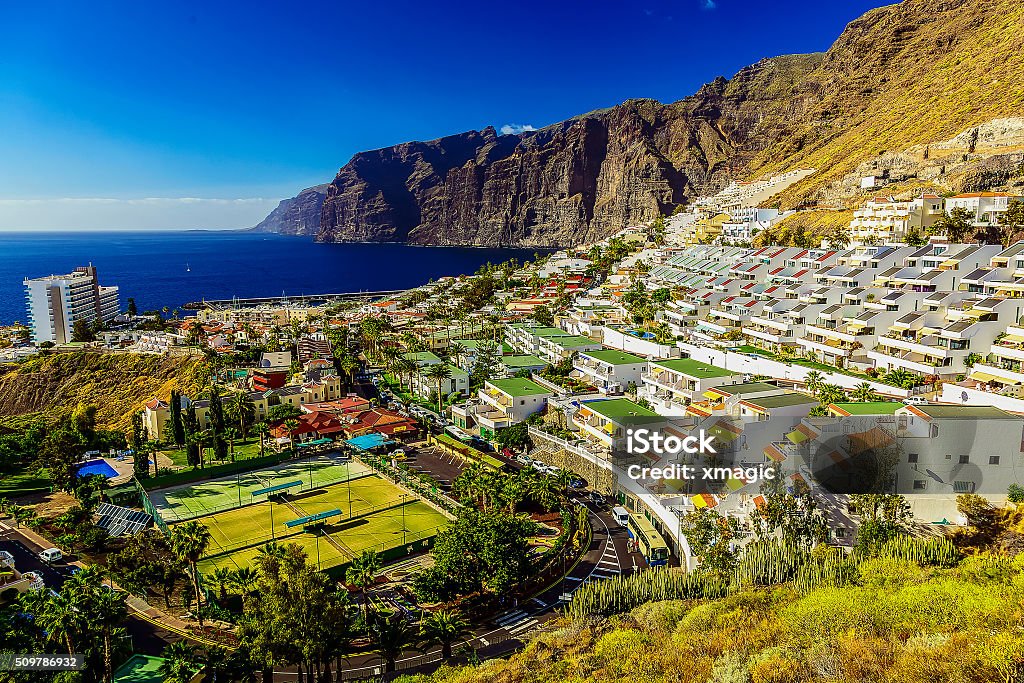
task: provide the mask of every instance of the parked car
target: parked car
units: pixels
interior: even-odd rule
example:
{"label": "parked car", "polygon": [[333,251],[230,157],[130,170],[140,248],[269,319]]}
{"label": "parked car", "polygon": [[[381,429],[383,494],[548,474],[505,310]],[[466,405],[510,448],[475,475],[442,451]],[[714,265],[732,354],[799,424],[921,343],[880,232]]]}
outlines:
{"label": "parked car", "polygon": [[917,396],[911,396],[903,399],[902,403],[908,405],[928,405],[929,401],[923,397]]}
{"label": "parked car", "polygon": [[596,505],[601,505],[605,503],[605,499],[604,495],[599,492],[595,491],[591,491],[588,496],[589,500]]}
{"label": "parked car", "polygon": [[48,564],[61,561],[63,558],[62,551],[57,548],[48,548],[41,551],[38,556],[44,562]]}
{"label": "parked car", "polygon": [[556,476],[560,474],[562,468],[552,465],[547,465],[545,472],[548,476]]}
{"label": "parked car", "polygon": [[544,473],[547,471],[548,466],[544,463],[538,460],[532,460],[530,464],[531,467],[539,472]]}
{"label": "parked car", "polygon": [[587,483],[579,476],[574,474],[570,476],[569,487],[575,489],[583,488]]}
{"label": "parked car", "polygon": [[534,461],[529,456],[524,454],[520,454],[515,456],[515,460],[520,463],[526,466],[532,465]]}
{"label": "parked car", "polygon": [[471,445],[477,449],[486,452],[492,452],[495,450],[488,441],[476,435],[471,435]]}

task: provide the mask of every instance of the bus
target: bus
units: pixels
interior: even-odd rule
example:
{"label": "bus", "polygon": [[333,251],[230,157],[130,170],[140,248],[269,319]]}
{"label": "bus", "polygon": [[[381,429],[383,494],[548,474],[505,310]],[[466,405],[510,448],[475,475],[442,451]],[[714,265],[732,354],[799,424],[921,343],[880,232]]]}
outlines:
{"label": "bus", "polygon": [[638,548],[643,555],[649,567],[663,566],[667,564],[669,553],[668,546],[662,537],[656,530],[653,525],[643,514],[638,512],[630,515],[627,529],[629,537],[637,543]]}

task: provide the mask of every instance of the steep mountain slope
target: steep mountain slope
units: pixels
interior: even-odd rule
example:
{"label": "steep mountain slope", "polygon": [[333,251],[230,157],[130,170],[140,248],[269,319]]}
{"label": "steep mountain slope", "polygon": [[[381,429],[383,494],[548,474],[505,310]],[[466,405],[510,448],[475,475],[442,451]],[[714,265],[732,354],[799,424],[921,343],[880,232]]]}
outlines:
{"label": "steep mountain slope", "polygon": [[321,210],[326,196],[327,184],[323,184],[304,189],[295,197],[283,200],[279,204],[264,220],[250,230],[254,232],[275,233],[288,235],[309,236],[316,235],[319,230]]}
{"label": "steep mountain slope", "polygon": [[101,427],[126,430],[130,427],[131,413],[141,409],[144,401],[154,397],[167,399],[173,388],[194,396],[209,383],[210,370],[203,357],[164,357],[150,354],[100,353],[83,351],[39,356],[17,365],[0,367],[0,416],[7,417],[36,412],[57,415],[72,411],[80,404],[97,405],[97,421]]}
{"label": "steep mountain slope", "polygon": [[808,166],[819,170],[780,196],[786,207],[826,197],[822,190],[855,170],[858,164],[883,153],[945,139],[995,118],[1009,116],[1024,110],[1024,51],[1019,48],[1024,29],[1024,5],[1014,0],[906,0],[874,10],[851,23],[827,53],[767,58],[727,79],[720,77],[690,97],[668,105],[638,99],[518,136],[499,136],[490,128],[426,142],[413,142],[355,155],[328,187],[317,237],[318,241],[393,241],[427,244],[550,246],[585,243],[670,210],[699,194],[714,192],[729,181]]}

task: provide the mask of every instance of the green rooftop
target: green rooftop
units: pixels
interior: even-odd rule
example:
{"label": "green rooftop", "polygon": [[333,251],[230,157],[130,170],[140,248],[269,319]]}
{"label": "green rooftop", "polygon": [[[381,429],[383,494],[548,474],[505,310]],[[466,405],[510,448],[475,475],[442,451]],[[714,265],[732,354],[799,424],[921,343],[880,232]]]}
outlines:
{"label": "green rooftop", "polygon": [[684,359],[676,359],[661,361],[655,361],[653,364],[671,371],[680,373],[689,377],[697,378],[704,377],[711,377],[716,378],[733,376],[739,373],[688,358]]}
{"label": "green rooftop", "polygon": [[503,356],[499,361],[508,368],[518,368],[543,367],[547,365],[547,362],[533,355],[513,355],[509,356]]}
{"label": "green rooftop", "polygon": [[548,389],[526,378],[509,378],[505,379],[489,380],[488,383],[498,390],[514,398],[533,395],[551,393]]}
{"label": "green rooftop", "polygon": [[728,396],[741,396],[772,391],[779,391],[782,389],[775,385],[763,382],[750,382],[730,385],[711,387],[707,390],[712,391]]}
{"label": "green rooftop", "polygon": [[589,401],[584,403],[585,407],[613,421],[631,418],[660,418],[661,416],[629,399],[618,398],[613,399]]}
{"label": "green rooftop", "polygon": [[920,411],[933,418],[960,419],[1006,419],[1019,420],[1023,418],[991,406],[967,406],[930,404],[928,405],[913,406],[914,409]]}
{"label": "green rooftop", "polygon": [[164,678],[160,671],[160,666],[164,662],[163,658],[135,654],[113,673],[113,683],[162,683]]}
{"label": "green rooftop", "polygon": [[429,351],[422,351],[420,352],[411,352],[403,354],[403,357],[419,364],[441,363],[441,359],[435,354]]}
{"label": "green rooftop", "polygon": [[564,349],[569,348],[577,348],[594,345],[599,343],[587,337],[577,336],[569,335],[571,336],[557,337],[550,337],[552,343]]}
{"label": "green rooftop", "polygon": [[581,355],[606,363],[613,365],[628,365],[645,363],[646,359],[623,351],[603,349],[581,352]]}
{"label": "green rooftop", "polygon": [[829,409],[835,409],[844,415],[892,415],[900,408],[904,407],[903,403],[888,401],[871,401],[869,402],[843,402],[831,404]]}
{"label": "green rooftop", "polygon": [[807,404],[816,403],[816,399],[808,395],[799,393],[785,393],[783,394],[749,399],[748,402],[762,408],[768,409]]}

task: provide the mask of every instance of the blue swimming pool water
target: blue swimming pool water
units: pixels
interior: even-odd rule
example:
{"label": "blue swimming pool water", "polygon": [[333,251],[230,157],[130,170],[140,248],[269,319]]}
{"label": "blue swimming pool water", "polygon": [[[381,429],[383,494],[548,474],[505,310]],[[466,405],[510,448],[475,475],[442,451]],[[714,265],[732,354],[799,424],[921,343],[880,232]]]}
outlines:
{"label": "blue swimming pool water", "polygon": [[79,466],[77,470],[78,477],[82,477],[92,475],[102,475],[108,478],[112,478],[118,476],[117,471],[113,468],[103,459],[95,459],[86,462]]}

